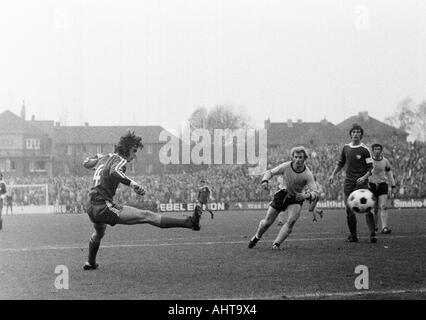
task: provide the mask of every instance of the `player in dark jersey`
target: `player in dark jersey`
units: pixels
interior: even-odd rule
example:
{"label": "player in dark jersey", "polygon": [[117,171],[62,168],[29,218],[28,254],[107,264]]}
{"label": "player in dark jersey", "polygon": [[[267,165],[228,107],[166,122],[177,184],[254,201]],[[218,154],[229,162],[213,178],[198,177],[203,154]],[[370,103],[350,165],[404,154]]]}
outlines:
{"label": "player in dark jersey", "polygon": [[3,180],[3,175],[4,174],[0,173],[0,232],[2,229],[3,223],[2,216],[3,202],[7,192],[6,187],[6,185],[4,181]]}
{"label": "player in dark jersey", "polygon": [[199,188],[197,200],[197,204],[203,211],[207,211],[211,214],[211,219],[215,218],[213,213],[207,206],[208,200],[211,199],[211,193],[210,189],[206,183],[206,181],[202,179],[203,180],[200,180],[201,187]]}
{"label": "player in dark jersey", "polygon": [[114,203],[113,198],[120,183],[129,186],[139,195],[144,195],[145,191],[143,187],[125,175],[126,168],[126,164],[134,159],[138,150],[143,148],[141,138],[130,132],[120,138],[119,142],[115,148],[115,152],[107,155],[97,155],[84,161],[84,167],[94,170],[94,182],[89,194],[90,199],[88,205],[87,213],[94,226],[94,231],[89,242],[89,252],[88,259],[83,268],[87,270],[97,269],[96,256],[107,225],[113,226],[117,224],[131,225],[147,223],[162,228],[188,228],[196,231],[200,230],[200,220],[201,214],[200,209],[196,207],[192,216],[185,218],[176,218],[163,216],[148,210],[143,210],[133,207]]}
{"label": "player in dark jersey", "polygon": [[[361,142],[364,132],[362,127],[355,123],[351,128],[349,132],[351,139],[351,143],[345,145],[342,150],[340,157],[334,170],[329,178],[329,182],[333,184],[335,175],[346,166],[346,177],[344,183],[344,199],[346,207],[347,218],[347,222],[350,233],[347,241],[352,242],[358,242],[357,231],[357,220],[354,212],[349,207],[347,201],[348,196],[355,190],[360,189],[368,189],[368,177],[370,176],[373,169],[373,162],[371,154],[368,148]],[[368,212],[366,215],[366,219],[370,234],[370,240],[373,244],[377,242],[375,228],[374,216],[372,212]]]}

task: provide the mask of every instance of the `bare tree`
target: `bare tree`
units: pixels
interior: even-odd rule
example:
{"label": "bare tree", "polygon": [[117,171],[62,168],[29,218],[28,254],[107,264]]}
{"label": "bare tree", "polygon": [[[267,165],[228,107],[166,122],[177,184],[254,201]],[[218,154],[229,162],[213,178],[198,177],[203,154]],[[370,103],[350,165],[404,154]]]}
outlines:
{"label": "bare tree", "polygon": [[415,123],[413,132],[415,135],[416,140],[426,142],[426,100],[423,101],[418,105],[415,113],[416,121]]}
{"label": "bare tree", "polygon": [[231,105],[217,105],[209,110],[203,107],[198,108],[193,111],[189,119],[189,122],[192,128],[203,128],[207,129],[211,131],[215,129],[228,129],[233,130],[241,128],[246,128],[250,126],[251,122],[250,118],[243,110],[237,111],[235,107]]}
{"label": "bare tree", "polygon": [[385,119],[385,122],[408,133],[413,139],[425,142],[426,140],[426,101],[422,101],[421,103],[416,106],[411,98],[407,97],[398,104],[396,112],[391,116]]}
{"label": "bare tree", "polygon": [[195,110],[192,113],[189,119],[189,124],[191,128],[206,128],[208,111],[207,110],[205,107],[200,107]]}
{"label": "bare tree", "polygon": [[413,100],[411,98],[407,97],[399,103],[397,107],[397,111],[391,116],[386,118],[385,121],[389,124],[406,132],[410,132],[415,122],[415,113],[413,104]]}

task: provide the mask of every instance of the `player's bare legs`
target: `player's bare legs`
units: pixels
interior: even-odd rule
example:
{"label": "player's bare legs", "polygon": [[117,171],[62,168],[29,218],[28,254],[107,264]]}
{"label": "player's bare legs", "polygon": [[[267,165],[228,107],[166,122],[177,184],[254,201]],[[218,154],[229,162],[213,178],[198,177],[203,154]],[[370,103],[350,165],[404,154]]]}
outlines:
{"label": "player's bare legs", "polygon": [[280,214],[278,216],[278,221],[277,225],[279,226],[283,226],[285,222],[284,213],[285,212],[280,212]]}
{"label": "player's bare legs", "polygon": [[344,199],[346,210],[347,218],[347,222],[350,233],[350,235],[348,239],[349,242],[358,242],[357,233],[357,220],[354,212],[350,209],[347,201],[348,197],[346,194],[344,197]]}
{"label": "player's bare legs", "polygon": [[94,223],[93,225],[95,230],[91,237],[89,241],[89,248],[88,263],[87,261],[83,268],[86,270],[92,270],[97,269],[98,265],[96,262],[96,258],[102,238],[104,237],[106,228],[106,224]]}
{"label": "player's bare legs", "polygon": [[119,215],[118,224],[128,225],[141,224],[147,223],[155,226],[161,228],[177,228],[177,227],[193,229],[199,231],[199,215],[197,222],[195,217],[196,213],[194,213],[194,216],[185,218],[176,218],[163,216],[148,210],[143,210],[139,209],[129,206],[124,206]]}
{"label": "player's bare legs", "polygon": [[[162,216],[148,210],[143,210],[128,206],[123,206],[123,207],[119,214],[117,224],[129,225],[142,224],[146,223],[161,228],[175,228],[179,227],[192,229],[197,231],[200,230],[199,222],[201,214],[198,209],[195,210],[193,216],[185,218],[175,218]],[[82,267],[86,270],[93,270],[98,268],[98,264],[96,262],[96,257],[100,246],[101,240],[104,236],[107,224],[93,223],[95,231],[92,235],[89,242],[89,253],[88,262]]]}
{"label": "player's bare legs", "polygon": [[289,205],[287,209],[288,213],[288,218],[286,222],[282,227],[279,232],[273,244],[273,249],[278,249],[281,244],[281,243],[285,241],[292,231],[294,225],[298,219],[299,219],[302,207],[298,204],[291,204],[293,205]]}
{"label": "player's bare legs", "polygon": [[2,207],[0,207],[0,232],[2,230],[2,226],[3,222],[2,217]]}
{"label": "player's bare legs", "polygon": [[317,221],[316,216],[316,214],[318,214],[322,220],[323,214],[323,210],[317,209],[316,207],[319,200],[319,197],[318,197],[312,201],[310,201],[308,211],[312,213],[313,217],[313,221]]}
{"label": "player's bare legs", "polygon": [[376,243],[377,242],[375,228],[376,230],[376,226],[374,218],[374,213],[371,211],[366,213],[366,222],[369,229],[370,235],[370,240],[372,243]]}
{"label": "player's bare legs", "polygon": [[252,237],[249,244],[249,248],[253,248],[258,241],[259,241],[262,236],[267,230],[274,222],[278,215],[280,211],[277,210],[271,207],[269,207],[266,214],[265,218],[260,221],[259,224],[258,228],[256,232],[255,236]]}
{"label": "player's bare legs", "polygon": [[378,212],[379,210],[378,201],[376,201],[374,207],[374,215],[375,229],[376,233],[378,230],[378,220],[379,212]]}
{"label": "player's bare legs", "polygon": [[202,206],[202,210],[205,211],[209,212],[212,220],[214,217],[214,213],[208,208],[207,204],[203,204]]}
{"label": "player's bare legs", "polygon": [[387,222],[388,224],[388,213],[386,205],[388,196],[386,195],[380,195],[378,198],[377,204],[378,208],[378,215],[380,215],[382,227],[382,233],[387,234],[391,233],[391,231],[388,227]]}
{"label": "player's bare legs", "polygon": [[201,212],[207,211],[207,213],[208,211],[211,217],[211,219],[214,219],[214,215],[213,211],[212,211],[208,208],[207,204],[199,202],[198,200],[196,205],[201,209]]}

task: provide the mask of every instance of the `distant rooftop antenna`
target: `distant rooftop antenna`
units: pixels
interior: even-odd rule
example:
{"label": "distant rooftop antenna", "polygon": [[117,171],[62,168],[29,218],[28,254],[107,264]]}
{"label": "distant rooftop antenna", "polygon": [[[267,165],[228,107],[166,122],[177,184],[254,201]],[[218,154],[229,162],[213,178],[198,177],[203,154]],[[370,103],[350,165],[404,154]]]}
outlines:
{"label": "distant rooftop antenna", "polygon": [[22,101],[21,114],[21,118],[24,120],[26,120],[26,113],[25,100]]}
{"label": "distant rooftop antenna", "polygon": [[343,119],[346,119],[346,100],[344,96],[343,99]]}

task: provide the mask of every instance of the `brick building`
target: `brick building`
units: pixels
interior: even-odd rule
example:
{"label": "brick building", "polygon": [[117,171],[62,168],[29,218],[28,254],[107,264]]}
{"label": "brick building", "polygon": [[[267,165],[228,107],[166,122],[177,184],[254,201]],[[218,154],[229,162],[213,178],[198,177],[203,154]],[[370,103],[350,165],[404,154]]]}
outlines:
{"label": "brick building", "polygon": [[382,122],[372,117],[366,112],[359,112],[358,115],[352,116],[338,124],[337,123],[337,127],[344,131],[347,139],[349,138],[349,130],[353,123],[359,123],[363,128],[365,133],[363,139],[364,142],[370,144],[377,142],[386,145],[391,145],[397,142],[402,143],[407,141],[408,133]]}
{"label": "brick building", "polygon": [[91,126],[87,124],[83,126],[64,126],[49,120],[36,120],[33,115],[29,121],[25,120],[25,107],[23,107],[21,117],[9,111],[0,112],[0,171],[5,173],[9,176],[19,176],[38,175],[51,176],[65,174],[81,175],[87,174],[87,170],[82,167],[82,162],[85,157],[99,153],[108,153],[114,151],[114,146],[120,137],[128,131],[133,131],[142,138],[144,149],[138,153],[138,157],[128,165],[128,172],[135,174],[147,174],[164,172],[165,168],[160,162],[159,157],[160,150],[165,142],[159,141],[160,132],[164,130],[161,126]]}
{"label": "brick building", "polygon": [[53,143],[52,137],[47,134],[38,128],[33,126],[29,122],[13,113],[9,111],[0,112],[0,171],[12,176],[45,175],[51,175],[53,168],[53,155],[52,151]]}
{"label": "brick building", "polygon": [[264,122],[265,129],[267,129],[268,137],[267,143],[269,148],[283,147],[288,148],[298,145],[302,145],[309,148],[312,148],[319,145],[330,144],[337,144],[344,143],[347,139],[347,137],[341,129],[327,120],[323,120],[320,122],[304,122],[301,120],[294,122],[291,119],[286,122],[271,123],[269,119]]}

